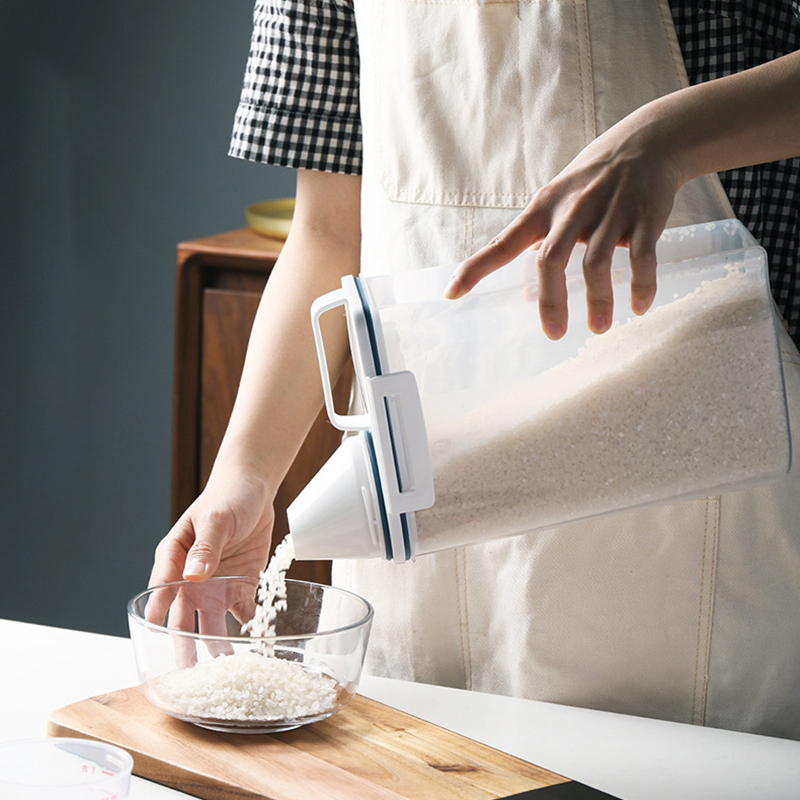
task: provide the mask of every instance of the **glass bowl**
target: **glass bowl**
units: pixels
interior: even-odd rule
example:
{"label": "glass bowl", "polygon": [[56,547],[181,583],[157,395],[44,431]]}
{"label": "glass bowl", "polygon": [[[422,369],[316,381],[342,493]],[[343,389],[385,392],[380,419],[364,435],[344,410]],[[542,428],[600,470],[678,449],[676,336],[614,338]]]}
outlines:
{"label": "glass bowl", "polygon": [[275,615],[275,636],[263,637],[242,633],[242,627],[254,617],[259,579],[238,576],[213,578],[200,582],[181,581],[150,588],[128,602],[128,620],[139,677],[150,702],[171,716],[212,730],[245,733],[272,733],[289,730],[331,716],[348,703],[357,692],[373,615],[372,606],[364,599],[340,588],[287,579],[286,608]]}

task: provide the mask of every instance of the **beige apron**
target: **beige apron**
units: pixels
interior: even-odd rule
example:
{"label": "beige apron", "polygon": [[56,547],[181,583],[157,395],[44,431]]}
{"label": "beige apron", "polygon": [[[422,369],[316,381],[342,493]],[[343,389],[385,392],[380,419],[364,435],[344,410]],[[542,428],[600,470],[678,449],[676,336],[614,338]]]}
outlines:
{"label": "beige apron", "polygon": [[[799,468],[780,484],[641,511],[422,557],[407,566],[373,561],[336,563],[333,580],[369,598],[377,609],[366,669],[376,674],[667,719],[800,738],[800,531],[797,524]],[[362,64],[361,84],[364,143],[362,271],[367,275],[458,262],[497,234],[588,142],[639,105],[688,84],[666,0],[355,0]],[[695,180],[680,190],[669,226],[735,216],[716,176]],[[793,430],[800,431],[800,357],[787,335],[782,340]]]}

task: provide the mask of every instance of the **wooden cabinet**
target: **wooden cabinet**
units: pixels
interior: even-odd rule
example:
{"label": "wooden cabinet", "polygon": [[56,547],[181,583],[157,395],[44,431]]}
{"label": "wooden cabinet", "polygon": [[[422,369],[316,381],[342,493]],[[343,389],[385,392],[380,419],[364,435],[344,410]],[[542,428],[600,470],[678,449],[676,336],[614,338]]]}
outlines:
{"label": "wooden cabinet", "polygon": [[[176,323],[173,424],[172,517],[174,522],[201,491],[206,482],[228,422],[239,383],[249,335],[261,296],[283,242],[260,236],[245,228],[179,244],[177,249]],[[288,530],[286,508],[339,444],[342,434],[332,426],[323,410],[310,432],[278,493],[275,505],[276,518],[273,546],[281,540]],[[330,579],[330,562],[296,562],[288,574],[294,578],[328,583]],[[350,377],[345,376],[337,389],[337,405],[346,404]]]}

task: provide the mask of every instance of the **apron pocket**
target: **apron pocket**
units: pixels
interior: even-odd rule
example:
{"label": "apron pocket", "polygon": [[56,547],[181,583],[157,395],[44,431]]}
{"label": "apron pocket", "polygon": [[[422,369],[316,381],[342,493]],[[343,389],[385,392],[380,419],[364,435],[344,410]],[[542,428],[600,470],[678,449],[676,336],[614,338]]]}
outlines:
{"label": "apron pocket", "polygon": [[414,203],[523,208],[538,188],[560,171],[594,136],[593,87],[585,0],[436,0],[381,0],[375,64],[375,96],[384,98],[375,111],[376,156],[379,181],[391,200]]}

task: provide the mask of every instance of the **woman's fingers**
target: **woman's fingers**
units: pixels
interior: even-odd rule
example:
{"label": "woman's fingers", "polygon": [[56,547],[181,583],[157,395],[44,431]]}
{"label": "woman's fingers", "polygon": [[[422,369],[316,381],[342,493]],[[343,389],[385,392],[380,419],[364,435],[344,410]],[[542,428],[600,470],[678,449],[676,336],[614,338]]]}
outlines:
{"label": "woman's fingers", "polygon": [[568,315],[565,270],[576,243],[586,240],[581,232],[585,229],[590,231],[583,260],[583,273],[585,278],[588,327],[595,333],[604,333],[613,321],[614,298],[611,275],[611,266],[615,248],[628,245],[631,265],[631,308],[637,314],[645,313],[654,300],[657,281],[656,243],[663,227],[639,221],[632,224],[629,235],[622,226],[630,220],[623,216],[612,216],[580,225],[575,215],[556,223],[550,231],[527,227],[526,220],[533,219],[536,215],[521,215],[493,241],[459,265],[445,293],[446,298],[455,299],[466,294],[484,277],[503,266],[533,244],[538,245],[537,262],[539,312],[544,332],[551,339],[560,339],[567,329]]}
{"label": "woman's fingers", "polygon": [[632,271],[631,286],[631,309],[638,315],[645,313],[650,307],[655,297],[657,284],[657,269],[656,246],[660,231],[639,226],[631,235],[629,245],[630,262]]}
{"label": "woman's fingers", "polygon": [[568,322],[567,292],[565,270],[578,236],[573,224],[564,223],[553,228],[539,248],[537,254],[537,266],[539,297],[539,311],[543,332],[552,340],[560,339],[566,331]]}
{"label": "woman's fingers", "polygon": [[231,606],[230,612],[238,622],[243,625],[251,621],[256,611],[256,603],[254,599],[249,598],[241,601]]}
{"label": "woman's fingers", "polygon": [[[179,591],[177,596],[173,601],[170,607],[168,616],[167,627],[171,630],[191,633],[195,632],[196,624],[196,605],[186,597],[185,592]],[[197,655],[193,637],[176,633],[173,637],[177,667],[183,669],[192,666],[197,663]]]}
{"label": "woman's fingers", "polygon": [[187,515],[179,520],[168,534],[161,541],[156,548],[154,562],[148,586],[154,586],[175,581],[181,580],[185,564],[186,554],[194,540],[194,533],[191,520]]}
{"label": "woman's fingers", "polygon": [[[148,586],[153,587],[172,583],[181,580],[187,551],[192,543],[194,536],[190,520],[184,516],[157,546],[155,553],[155,558]],[[150,595],[145,610],[145,618],[150,622],[162,624],[177,593],[177,588],[169,586],[157,590]]]}
{"label": "woman's fingers", "polygon": [[600,334],[608,330],[613,320],[614,300],[611,272],[611,266],[615,248],[620,245],[623,236],[620,230],[605,220],[592,234],[588,241],[582,264],[586,291],[587,317],[588,327],[592,332]]}
{"label": "woman's fingers", "polygon": [[543,238],[546,228],[541,219],[541,214],[531,210],[531,205],[490,242],[459,265],[450,280],[443,295],[448,299],[458,299],[470,291],[480,280],[508,263],[529,247]]}
{"label": "woman's fingers", "polygon": [[[197,610],[199,633],[212,637],[225,637],[229,636],[226,621],[227,608],[218,606],[202,606]],[[233,653],[233,647],[224,639],[210,639],[206,641],[206,645],[212,657],[220,655],[229,655]]]}
{"label": "woman's fingers", "polygon": [[[172,585],[167,585],[156,589],[149,595],[144,612],[145,619],[149,622],[160,625],[164,623],[166,617],[171,605],[177,594],[178,590],[176,586]],[[158,584],[150,584],[154,586]]]}

